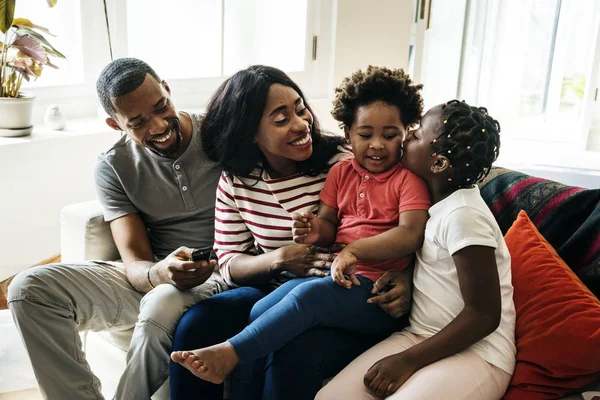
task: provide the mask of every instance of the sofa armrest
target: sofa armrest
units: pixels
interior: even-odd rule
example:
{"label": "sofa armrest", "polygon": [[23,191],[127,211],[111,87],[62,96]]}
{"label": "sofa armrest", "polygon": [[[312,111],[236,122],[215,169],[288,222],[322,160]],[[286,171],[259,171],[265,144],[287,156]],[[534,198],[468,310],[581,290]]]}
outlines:
{"label": "sofa armrest", "polygon": [[113,261],[119,259],[119,254],[113,240],[109,225],[104,219],[102,207],[98,201],[90,201],[70,205],[65,207],[61,211],[61,262],[78,262],[92,260],[98,260]]}

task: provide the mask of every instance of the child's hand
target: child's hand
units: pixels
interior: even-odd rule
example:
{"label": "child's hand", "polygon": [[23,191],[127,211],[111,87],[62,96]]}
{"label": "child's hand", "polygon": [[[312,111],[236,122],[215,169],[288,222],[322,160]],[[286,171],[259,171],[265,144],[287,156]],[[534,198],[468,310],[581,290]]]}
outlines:
{"label": "child's hand", "polygon": [[317,217],[311,213],[296,213],[292,215],[293,220],[292,233],[294,242],[301,244],[311,244],[316,242],[319,237],[319,222]]}
{"label": "child's hand", "polygon": [[365,386],[379,397],[383,398],[391,395],[397,391],[417,370],[402,352],[384,358],[375,363],[367,372],[364,377],[364,382]]}
{"label": "child's hand", "polygon": [[334,282],[343,287],[350,289],[352,285],[360,286],[360,282],[355,274],[356,268],[356,262],[358,261],[355,255],[348,251],[342,250],[335,259],[331,267],[331,275]]}

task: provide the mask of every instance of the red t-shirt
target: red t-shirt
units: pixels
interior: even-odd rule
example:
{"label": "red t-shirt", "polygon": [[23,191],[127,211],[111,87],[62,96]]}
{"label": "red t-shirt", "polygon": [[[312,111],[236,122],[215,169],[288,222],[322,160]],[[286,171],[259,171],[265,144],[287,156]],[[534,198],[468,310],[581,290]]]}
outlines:
{"label": "red t-shirt", "polygon": [[[336,243],[348,244],[356,240],[377,235],[398,226],[400,213],[413,210],[428,210],[431,204],[429,192],[426,183],[413,173],[407,170],[399,163],[391,169],[381,173],[371,173],[363,167],[352,157],[339,162],[331,168],[320,195],[321,200],[329,206],[338,210],[339,225],[336,237]],[[362,261],[357,264],[357,273],[375,282],[387,270],[401,270],[407,267],[415,255],[410,256],[383,261]]]}

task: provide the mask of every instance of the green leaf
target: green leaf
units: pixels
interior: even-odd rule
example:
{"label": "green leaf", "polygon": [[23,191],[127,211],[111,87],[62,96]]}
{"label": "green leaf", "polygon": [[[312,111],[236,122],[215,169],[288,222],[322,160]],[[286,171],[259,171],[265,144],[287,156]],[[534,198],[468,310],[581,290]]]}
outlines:
{"label": "green leaf", "polygon": [[40,34],[36,32],[29,28],[24,27],[17,30],[17,34],[22,35],[27,35],[35,39],[42,44],[44,48],[49,48],[52,50],[52,54],[56,56],[61,58],[66,59],[66,57],[56,49]]}
{"label": "green leaf", "polygon": [[19,28],[26,27],[33,29],[36,29],[50,35],[54,37],[56,37],[55,35],[50,32],[47,28],[37,25],[33,23],[28,19],[24,18],[15,18],[12,23],[12,26]]}
{"label": "green leaf", "polygon": [[5,33],[9,30],[12,25],[15,9],[15,0],[0,0],[0,32]]}
{"label": "green leaf", "polygon": [[64,60],[68,59],[63,54],[56,51],[46,46],[42,45],[42,46],[48,55],[57,56],[55,57],[66,59]]}

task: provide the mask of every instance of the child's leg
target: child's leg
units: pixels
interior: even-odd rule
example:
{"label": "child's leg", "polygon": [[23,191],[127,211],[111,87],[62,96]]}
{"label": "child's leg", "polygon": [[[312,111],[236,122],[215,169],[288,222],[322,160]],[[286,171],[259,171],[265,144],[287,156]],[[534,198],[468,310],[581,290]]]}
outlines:
{"label": "child's leg", "polygon": [[[462,352],[432,364],[418,371],[394,394],[386,399],[393,400],[433,399],[464,400],[487,400],[500,399],[504,394],[510,382],[511,375],[488,363],[480,357],[470,348]],[[373,399],[377,398],[364,386],[363,381],[364,376],[371,366],[384,357],[401,352],[426,339],[404,331],[393,335],[364,353],[349,365],[318,393],[316,400],[326,400],[342,398],[346,400],[367,399]]]}
{"label": "child's leg", "polygon": [[258,301],[252,308],[249,319],[249,323],[253,322],[257,318],[273,306],[280,302],[288,293],[301,284],[309,281],[324,278],[316,277],[310,277],[306,278],[297,278],[289,280]]}
{"label": "child's leg", "polygon": [[396,393],[387,398],[391,400],[427,399],[470,400],[500,400],[506,392],[512,376],[499,368],[487,362],[470,348],[459,353],[429,365],[416,372]]}
{"label": "child's leg", "polygon": [[383,358],[393,354],[399,353],[411,347],[416,344],[404,331],[392,334],[391,336],[377,344],[362,354],[353,361],[330,381],[327,385],[320,390],[314,400],[335,400],[339,399],[350,400],[377,399],[377,397],[368,390],[363,382],[364,375],[375,363]]}
{"label": "child's leg", "polygon": [[297,286],[280,301],[265,312],[239,334],[229,340],[239,359],[242,363],[264,356],[277,350],[303,332],[314,326],[325,326],[346,329],[360,333],[371,334],[379,334],[393,331],[398,325],[398,320],[391,317],[387,314],[377,305],[367,303],[373,284],[370,280],[359,276],[362,286],[354,286],[350,289],[343,288],[336,284],[329,277],[309,281]]}
{"label": "child's leg", "polygon": [[176,360],[200,378],[215,383],[221,383],[238,364],[252,361],[265,356],[278,349],[309,328],[319,325],[340,328],[368,334],[380,334],[393,331],[399,326],[400,321],[391,317],[375,304],[367,303],[373,284],[370,280],[360,277],[362,285],[353,287],[349,290],[341,287],[328,278],[317,279],[306,282],[296,287],[280,301],[263,314],[243,331],[226,342],[206,348],[172,354],[172,359]]}

